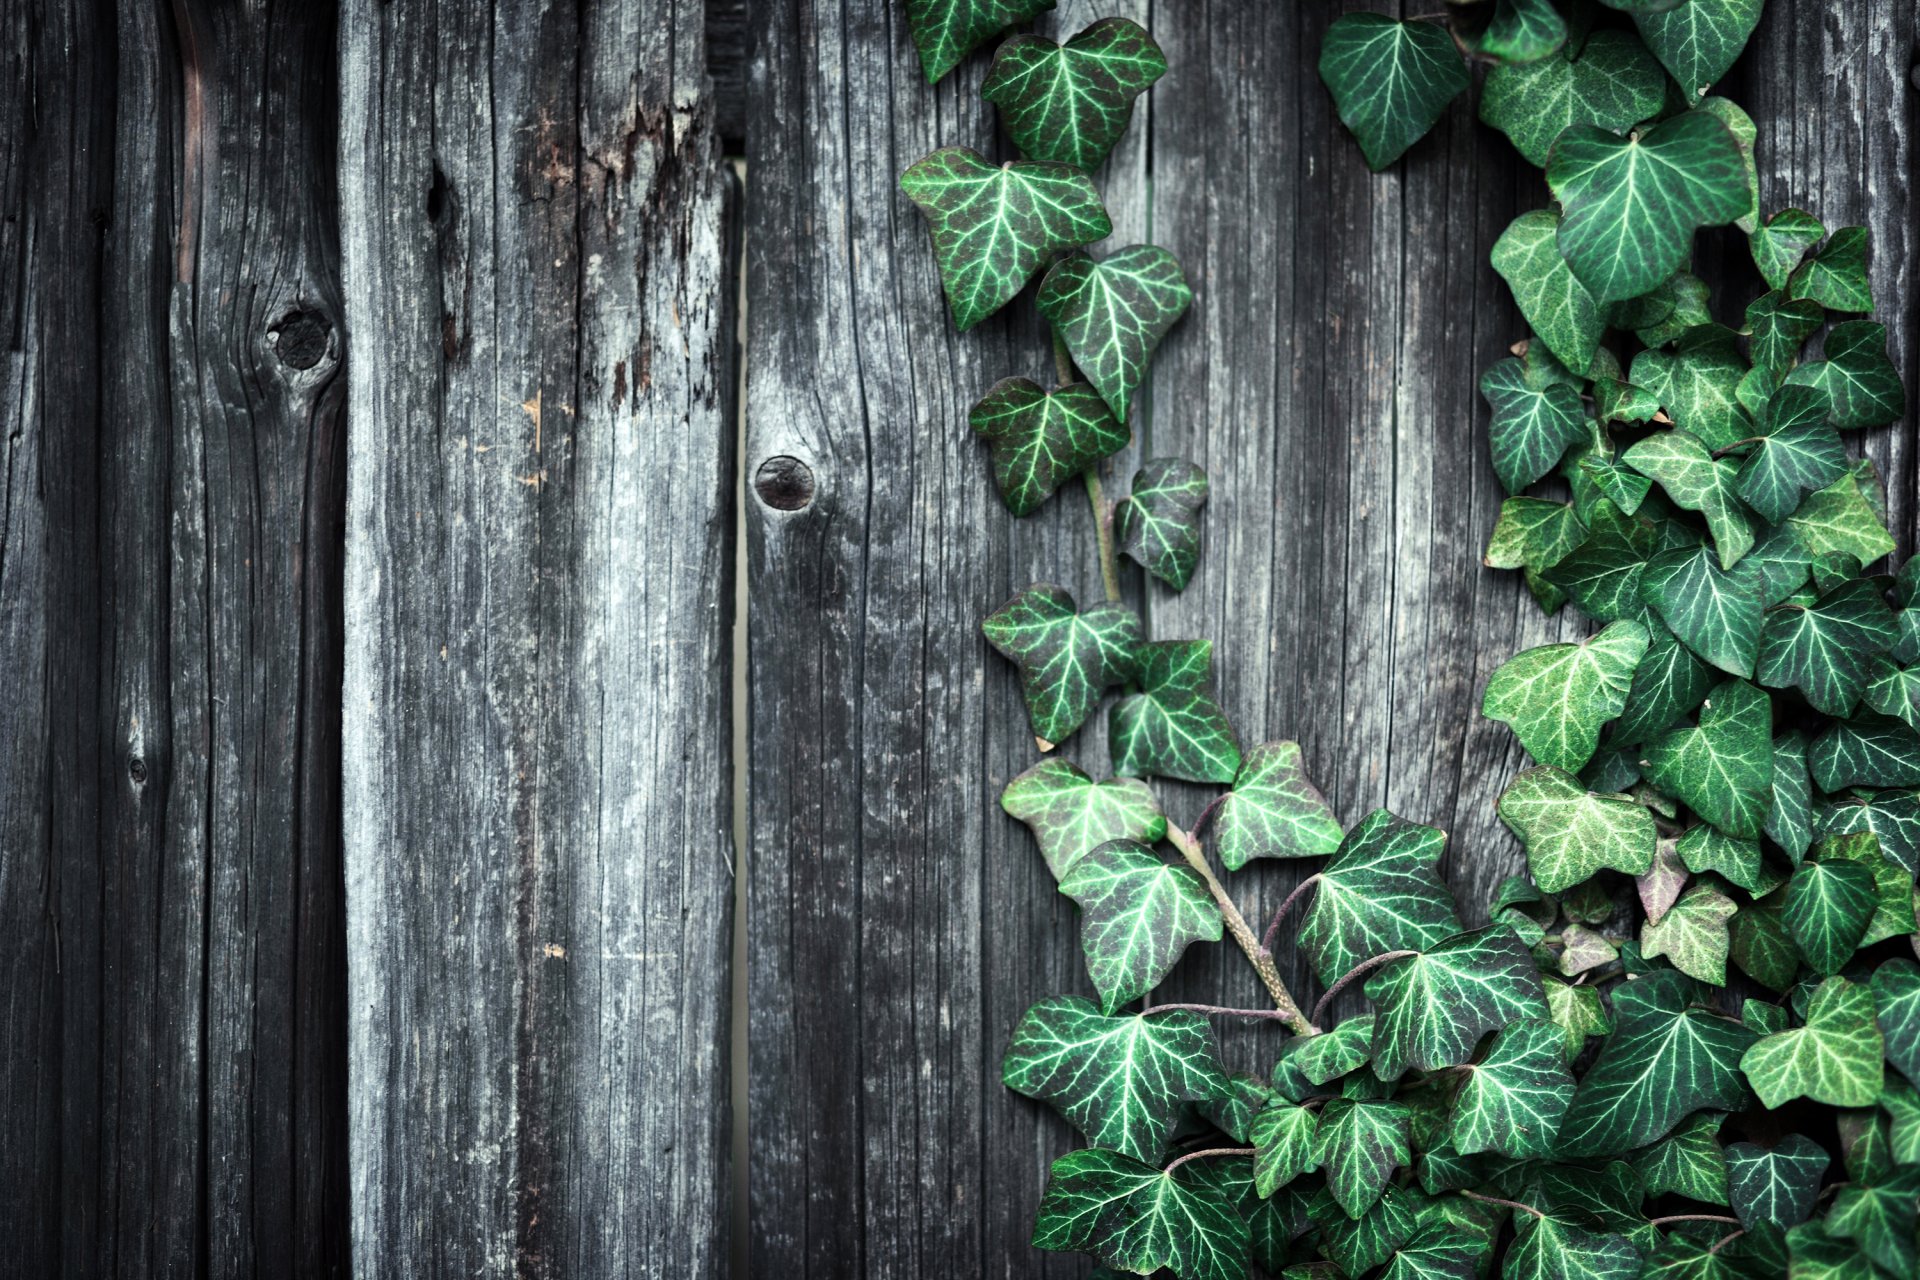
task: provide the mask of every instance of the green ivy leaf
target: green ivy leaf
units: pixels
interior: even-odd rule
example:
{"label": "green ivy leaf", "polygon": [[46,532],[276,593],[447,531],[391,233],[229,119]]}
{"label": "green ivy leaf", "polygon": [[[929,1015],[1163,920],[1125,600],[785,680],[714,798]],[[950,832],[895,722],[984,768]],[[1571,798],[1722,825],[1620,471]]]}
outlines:
{"label": "green ivy leaf", "polygon": [[1134,244],[1097,261],[1081,253],[1064,257],[1048,271],[1036,299],[1039,310],[1062,335],[1076,365],[1103,397],[1119,421],[1125,423],[1133,391],[1143,383],[1154,349],[1189,307],[1193,295],[1177,259],[1163,248]]}
{"label": "green ivy leaf", "polygon": [[1767,1036],[1746,1050],[1740,1065],[1763,1105],[1772,1110],[1799,1096],[1837,1107],[1869,1107],[1878,1099],[1883,1083],[1882,1053],[1885,1045],[1875,1019],[1874,998],[1870,988],[1831,976],[1821,983],[1809,1004],[1805,1025]]}
{"label": "green ivy leaf", "polygon": [[1858,945],[1871,946],[1886,939],[1920,931],[1916,922],[1914,877],[1899,865],[1884,856],[1875,835],[1864,833],[1827,840],[1821,845],[1821,855],[1829,861],[1840,860],[1867,867],[1874,877],[1876,908]]}
{"label": "green ivy leaf", "polygon": [[1780,846],[1796,865],[1804,855],[1812,839],[1811,783],[1807,768],[1805,738],[1797,730],[1774,740],[1773,806],[1765,827],[1766,836]]}
{"label": "green ivy leaf", "polygon": [[1516,493],[1552,471],[1567,449],[1581,440],[1586,432],[1586,419],[1578,388],[1558,378],[1555,373],[1510,357],[1498,362],[1484,374],[1478,387],[1493,409],[1489,434],[1494,469],[1509,493]]}
{"label": "green ivy leaf", "polygon": [[[1591,380],[1597,418],[1603,423],[1618,422],[1640,423],[1650,421],[1659,411],[1658,399],[1651,392],[1630,382],[1611,351],[1601,347],[1587,373]],[[1624,502],[1617,496],[1609,494],[1625,513],[1631,514],[1649,487],[1642,478],[1633,477],[1639,495]]]}
{"label": "green ivy leaf", "polygon": [[1684,337],[1690,330],[1705,328],[1720,331],[1726,328],[1713,323],[1710,305],[1710,289],[1706,283],[1686,270],[1675,273],[1651,293],[1611,304],[1609,311],[1612,327],[1632,328],[1642,344],[1648,347],[1663,347]]}
{"label": "green ivy leaf", "polygon": [[1695,1005],[1696,986],[1676,970],[1658,970],[1613,991],[1616,1027],[1581,1082],[1561,1129],[1558,1146],[1563,1156],[1599,1156],[1624,1152],[1662,1137],[1687,1115],[1699,1110],[1738,1111],[1748,1096],[1737,1068],[1742,1054],[1757,1039],[1751,1030]]}
{"label": "green ivy leaf", "polygon": [[1104,688],[1131,679],[1138,670],[1134,653],[1141,643],[1141,625],[1135,613],[1119,604],[1100,604],[1078,613],[1073,597],[1061,587],[1038,583],[1025,589],[983,621],[982,632],[992,646],[1018,666],[1033,731],[1048,750],[1076,731],[1095,707]]}
{"label": "green ivy leaf", "polygon": [[1815,389],[1797,385],[1784,387],[1772,398],[1768,425],[1757,433],[1752,449],[1738,471],[1738,496],[1771,524],[1779,524],[1800,507],[1803,493],[1823,490],[1848,474],[1848,460],[1840,438],[1827,420],[1827,398]]}
{"label": "green ivy leaf", "polygon": [[1331,94],[1341,120],[1355,135],[1368,166],[1376,171],[1386,168],[1432,128],[1453,98],[1468,87],[1470,81],[1465,64],[1447,32],[1435,23],[1416,21],[1402,22],[1374,13],[1350,13],[1335,20],[1326,31],[1318,66],[1320,76]]}
{"label": "green ivy leaf", "polygon": [[1816,1221],[1800,1224],[1787,1233],[1788,1246],[1791,1252],[1791,1280],[1878,1280],[1879,1274],[1872,1262],[1853,1242],[1830,1237],[1821,1223]]}
{"label": "green ivy leaf", "polygon": [[1765,901],[1742,907],[1731,925],[1731,957],[1736,965],[1754,980],[1775,991],[1784,991],[1791,987],[1800,968],[1800,954],[1787,929],[1781,905],[1784,895],[1777,892]]}
{"label": "green ivy leaf", "polygon": [[1719,324],[1694,324],[1677,335],[1673,351],[1647,350],[1634,357],[1631,379],[1654,394],[1679,428],[1696,436],[1711,450],[1725,450],[1752,436],[1754,426],[1747,410],[1740,402],[1739,387],[1750,366],[1739,350],[1738,336],[1731,330]]}
{"label": "green ivy leaf", "polygon": [[1790,298],[1811,300],[1830,310],[1844,312],[1870,312],[1873,306],[1867,260],[1869,237],[1866,227],[1842,227],[1810,258],[1801,263],[1793,272],[1786,287]]}
{"label": "green ivy leaf", "polygon": [[1374,1014],[1360,1014],[1346,1019],[1330,1031],[1321,1034],[1296,1037],[1289,1041],[1284,1052],[1284,1059],[1310,1084],[1316,1088],[1356,1070],[1371,1059],[1375,1020]]}
{"label": "green ivy leaf", "polygon": [[1702,96],[1734,64],[1759,21],[1764,0],[1691,0],[1666,12],[1637,12],[1633,19],[1647,45],[1690,99]]}
{"label": "green ivy leaf", "polygon": [[1053,8],[1056,0],[907,0],[907,22],[928,83],[935,83],[954,68],[969,52],[1008,27],[1026,21]]}
{"label": "green ivy leaf", "polygon": [[1682,972],[1701,981],[1724,987],[1726,980],[1726,963],[1730,948],[1729,925],[1738,908],[1732,899],[1706,883],[1690,888],[1673,907],[1656,922],[1644,923],[1641,932],[1642,955],[1647,958],[1666,957]]}
{"label": "green ivy leaf", "polygon": [[1642,1254],[1624,1234],[1594,1232],[1556,1214],[1522,1215],[1515,1238],[1507,1252],[1502,1272],[1503,1280],[1633,1280],[1640,1275]]}
{"label": "green ivy leaf", "polygon": [[1342,1099],[1326,1103],[1315,1139],[1314,1160],[1326,1171],[1328,1191],[1350,1218],[1360,1218],[1374,1205],[1395,1169],[1411,1163],[1407,1107],[1394,1101],[1351,1101]]}
{"label": "green ivy leaf", "polygon": [[[1744,214],[1747,194],[1744,160],[1736,140],[1721,121],[1708,113],[1690,112],[1667,120],[1627,140],[1601,127],[1576,123],[1554,141],[1547,167],[1548,182],[1563,210],[1558,243],[1572,270],[1599,303],[1632,298],[1655,288],[1686,263],[1696,228],[1729,223]],[[1717,0],[1690,0],[1688,9]]]}
{"label": "green ivy leaf", "polygon": [[1601,1001],[1598,989],[1590,986],[1576,986],[1546,975],[1543,982],[1551,1018],[1563,1033],[1565,1058],[1570,1062],[1579,1055],[1588,1037],[1605,1034],[1611,1029],[1611,1018]]}
{"label": "green ivy leaf", "polygon": [[1196,782],[1232,783],[1242,764],[1237,738],[1225,716],[1207,690],[1211,675],[1212,647],[1211,641],[1157,641],[1138,645],[1138,681],[1141,692],[1124,697],[1110,713],[1109,732],[1115,774],[1126,776],[1154,775]]}
{"label": "green ivy leaf", "polygon": [[1163,75],[1168,67],[1163,52],[1144,28],[1126,18],[1110,17],[1095,22],[1061,45],[1035,35],[1018,35],[1001,44],[980,93],[998,108],[1010,136],[1026,156],[1090,171],[1102,163],[1129,124],[1135,99]]}
{"label": "green ivy leaf", "polygon": [[1560,220],[1558,212],[1549,209],[1529,212],[1514,221],[1495,243],[1491,255],[1492,265],[1512,289],[1516,301],[1529,326],[1567,367],[1576,371],[1589,369],[1605,328],[1600,308],[1560,255],[1556,239]]}
{"label": "green ivy leaf", "polygon": [[1081,857],[1060,881],[1060,890],[1082,908],[1082,943],[1087,967],[1107,1014],[1149,992],[1165,978],[1192,942],[1220,940],[1223,918],[1200,876],[1191,868],[1167,863],[1142,844],[1123,839],[1106,842]]}
{"label": "green ivy leaf", "polygon": [[1822,837],[1872,831],[1877,839],[1881,853],[1911,876],[1920,873],[1920,796],[1912,792],[1883,791],[1836,798],[1822,807],[1818,817],[1818,832]]}
{"label": "green ivy leaf", "polygon": [[1200,1014],[1174,1010],[1119,1017],[1101,1015],[1092,1002],[1080,997],[1051,997],[1034,1004],[1018,1023],[1002,1063],[1002,1083],[1024,1096],[1048,1102],[1092,1144],[1147,1162],[1157,1162],[1166,1150],[1185,1103],[1210,1101],[1228,1086],[1215,1056],[1213,1033]]}
{"label": "green ivy leaf", "polygon": [[1663,791],[1687,804],[1697,814],[1728,834],[1748,839],[1760,835],[1770,808],[1773,767],[1771,735],[1771,704],[1766,695],[1742,680],[1728,680],[1714,689],[1702,707],[1696,726],[1672,731],[1646,746],[1646,777]]}
{"label": "green ivy leaf", "polygon": [[1386,1268],[1381,1274],[1381,1280],[1478,1280],[1480,1260],[1490,1252],[1490,1245],[1464,1235],[1457,1225],[1443,1218],[1430,1216],[1411,1238],[1394,1251]]}
{"label": "green ivy leaf", "polygon": [[1910,1080],[1920,1080],[1920,967],[1905,958],[1884,962],[1874,973],[1871,984],[1876,1004],[1878,1022],[1885,1040],[1887,1060]]}
{"label": "green ivy leaf", "polygon": [[1482,715],[1509,724],[1527,751],[1539,762],[1569,771],[1581,769],[1593,755],[1601,725],[1622,713],[1634,669],[1648,648],[1648,631],[1642,624],[1625,620],[1613,623],[1580,644],[1552,644],[1527,650],[1504,662],[1490,678],[1483,700]]}
{"label": "green ivy leaf", "polygon": [[1484,27],[1465,38],[1466,45],[1477,55],[1508,64],[1532,63],[1555,53],[1567,42],[1567,23],[1550,0],[1496,0]]}
{"label": "green ivy leaf", "polygon": [[1660,552],[1647,562],[1640,581],[1641,595],[1678,639],[1709,664],[1735,676],[1751,676],[1763,619],[1763,603],[1755,587],[1743,578],[1719,568],[1713,549],[1703,545]]}
{"label": "green ivy leaf", "polygon": [[[901,188],[928,218],[943,285],[958,329],[967,331],[1013,299],[1056,251],[1088,244],[1111,234],[1111,223],[1097,191],[1087,175],[1063,165],[1026,161],[994,166],[969,147],[948,147],[935,151],[914,164],[901,176]],[[957,6],[981,5],[984,0],[951,0]]]}
{"label": "green ivy leaf", "polygon": [[1809,1218],[1823,1174],[1831,1162],[1827,1151],[1800,1134],[1790,1134],[1771,1149],[1747,1142],[1733,1144],[1726,1151],[1730,1204],[1743,1226],[1750,1229],[1762,1221],[1786,1230]]}
{"label": "green ivy leaf", "polygon": [[1705,1203],[1726,1205],[1729,1197],[1729,1159],[1720,1146],[1717,1135],[1725,1116],[1704,1111],[1683,1122],[1670,1136],[1634,1155],[1634,1168],[1640,1176],[1647,1197],[1676,1194]]}
{"label": "green ivy leaf", "polygon": [[1372,1071],[1382,1080],[1397,1080],[1408,1068],[1430,1071],[1466,1063],[1482,1036],[1520,1018],[1548,1018],[1542,983],[1527,949],[1506,926],[1492,925],[1455,937],[1383,966],[1366,983],[1365,992],[1377,1007]]}
{"label": "green ivy leaf", "polygon": [[1627,796],[1594,794],[1563,770],[1546,767],[1523,771],[1498,799],[1498,814],[1525,846],[1529,871],[1543,892],[1558,893],[1591,878],[1604,867],[1639,876],[1651,866],[1657,837],[1652,813]]}
{"label": "green ivy leaf", "polygon": [[1641,1280],[1746,1280],[1748,1273],[1735,1258],[1723,1252],[1716,1252],[1709,1241],[1674,1233],[1660,1237],[1640,1274]]}
{"label": "green ivy leaf", "polygon": [[1802,210],[1790,208],[1776,213],[1749,234],[1749,245],[1754,263],[1772,290],[1785,290],[1794,269],[1800,264],[1806,253],[1826,235],[1825,228],[1819,221]]}
{"label": "green ivy leaf", "polygon": [[1023,376],[998,381],[970,412],[971,429],[990,443],[995,480],[1006,505],[1014,516],[1024,516],[1037,509],[1059,486],[1127,445],[1131,434],[1116,422],[1098,394],[1087,384],[1074,383],[1050,393]]}
{"label": "green ivy leaf", "polygon": [[1739,466],[1729,461],[1716,459],[1711,451],[1698,437],[1678,429],[1649,436],[1627,450],[1622,460],[1659,484],[1678,507],[1702,513],[1713,536],[1722,569],[1731,569],[1754,545],[1754,532],[1739,497]]}
{"label": "green ivy leaf", "polygon": [[[1411,1239],[1419,1227],[1425,1199],[1412,1189],[1389,1186],[1362,1215],[1350,1216],[1330,1189],[1322,1187],[1308,1204],[1308,1212],[1319,1233],[1321,1246],[1331,1262],[1314,1264],[1327,1269],[1308,1280],[1336,1280],[1343,1274],[1361,1275],[1389,1258],[1396,1249]],[[1282,1271],[1283,1280],[1301,1280],[1298,1266],[1291,1277]]]}
{"label": "green ivy leaf", "polygon": [[[1806,340],[1824,323],[1825,312],[1818,304],[1806,300],[1792,301],[1781,291],[1775,290],[1750,303],[1745,312],[1746,329],[1749,335],[1749,351],[1755,369],[1764,372],[1769,386],[1778,386],[1798,361]],[[1820,403],[1823,421],[1827,407],[1823,399]]]}
{"label": "green ivy leaf", "polygon": [[1314,1154],[1314,1141],[1319,1117],[1303,1107],[1279,1101],[1262,1110],[1253,1121],[1251,1140],[1255,1148],[1254,1166],[1256,1192],[1263,1199],[1271,1196],[1275,1190],[1318,1167]]}
{"label": "green ivy leaf", "polygon": [[1851,720],[1835,722],[1817,736],[1808,750],[1811,775],[1821,790],[1832,793],[1851,787],[1920,787],[1920,733],[1900,721],[1862,714]]}
{"label": "green ivy leaf", "polygon": [[1756,594],[1763,608],[1779,603],[1795,595],[1807,580],[1813,559],[1797,532],[1789,525],[1771,529],[1761,534],[1754,548],[1731,575],[1734,581]]}
{"label": "green ivy leaf", "polygon": [[1249,1261],[1250,1239],[1248,1226],[1224,1191],[1204,1171],[1205,1161],[1188,1162],[1169,1173],[1116,1152],[1092,1148],[1071,1152],[1053,1162],[1031,1240],[1036,1248],[1053,1251],[1089,1251],[1114,1268],[1145,1275],[1167,1266],[1184,1280],[1244,1280]]}
{"label": "green ivy leaf", "polygon": [[1221,860],[1229,870],[1238,870],[1256,858],[1292,858],[1322,856],[1337,851],[1345,833],[1326,800],[1306,774],[1299,745],[1291,740],[1260,744],[1248,752],[1231,792],[1221,800],[1215,819]]}
{"label": "green ivy leaf", "polygon": [[1149,460],[1136,472],[1130,495],[1115,506],[1113,530],[1123,552],[1176,591],[1185,588],[1197,566],[1200,552],[1201,512],[1208,498],[1208,481],[1204,470],[1185,459],[1168,457]]}
{"label": "green ivy leaf", "polygon": [[[1883,426],[1904,417],[1906,405],[1904,387],[1887,352],[1886,326],[1868,320],[1852,320],[1835,325],[1825,338],[1823,359],[1802,364],[1787,374],[1786,385],[1808,385],[1827,394],[1833,425],[1842,430]],[[1878,555],[1861,557],[1863,563],[1870,563]]]}
{"label": "green ivy leaf", "polygon": [[1210,1122],[1237,1141],[1248,1142],[1255,1117],[1268,1105],[1284,1105],[1277,1091],[1255,1076],[1242,1072],[1235,1072],[1227,1077],[1225,1090],[1198,1104],[1200,1113]]}
{"label": "green ivy leaf", "polygon": [[1920,1212],[1920,1167],[1904,1169],[1871,1184],[1845,1187],[1836,1195],[1825,1223],[1829,1234],[1856,1241],[1867,1256],[1896,1276],[1913,1276],[1916,1271],[1915,1225]]}
{"label": "green ivy leaf", "polygon": [[1058,881],[1088,852],[1107,841],[1125,839],[1151,845],[1164,838],[1167,823],[1149,786],[1135,778],[1114,778],[1098,783],[1069,760],[1046,759],[1014,778],[1001,795],[1002,809],[1031,828],[1050,871]]}
{"label": "green ivy leaf", "polygon": [[1859,946],[1877,906],[1877,887],[1872,869],[1860,863],[1828,856],[1823,844],[1821,860],[1804,862],[1795,872],[1789,884],[1783,917],[1789,932],[1809,964],[1823,976],[1838,973]]}
{"label": "green ivy leaf", "polygon": [[1741,232],[1753,232],[1758,222],[1759,183],[1755,153],[1758,133],[1754,121],[1736,104],[1725,97],[1707,97],[1698,102],[1697,109],[1712,114],[1726,126],[1740,148],[1743,158],[1747,190],[1744,213],[1733,221]]}
{"label": "green ivy leaf", "polygon": [[1514,1159],[1546,1156],[1574,1094],[1575,1083],[1564,1056],[1565,1033],[1554,1022],[1527,1018],[1508,1024],[1495,1036],[1485,1058],[1467,1068],[1466,1078],[1455,1100],[1448,1138],[1461,1155],[1493,1150]]}
{"label": "green ivy leaf", "polygon": [[1488,567],[1504,569],[1530,568],[1544,571],[1555,566],[1586,539],[1587,531],[1576,514],[1572,504],[1522,496],[1504,499],[1483,560]]}
{"label": "green ivy leaf", "polygon": [[[1732,837],[1707,824],[1700,824],[1691,829],[1677,844],[1676,852],[1687,870],[1697,874],[1716,873],[1751,893],[1760,893],[1768,873],[1763,862],[1758,840]],[[1715,981],[1717,985],[1725,985],[1724,979]]]}
{"label": "green ivy leaf", "polygon": [[1774,688],[1799,687],[1816,710],[1839,718],[1851,713],[1868,683],[1869,659],[1889,649],[1897,636],[1894,617],[1873,580],[1860,579],[1844,583],[1811,605],[1784,603],[1769,611],[1763,626],[1756,675],[1761,683]]}
{"label": "green ivy leaf", "polygon": [[1389,951],[1426,949],[1461,931],[1452,898],[1434,870],[1447,838],[1439,829],[1405,821],[1383,809],[1374,811],[1349,832],[1335,857],[1318,873],[1320,878],[1297,940],[1323,983],[1329,986],[1361,961]]}
{"label": "green ivy leaf", "polygon": [[1657,62],[1640,42],[1623,32],[1604,30],[1593,33],[1577,51],[1569,44],[1562,56],[1551,56],[1523,66],[1495,66],[1488,71],[1481,98],[1480,119],[1504,132],[1530,164],[1546,167],[1552,142],[1569,126],[1586,124],[1620,134],[1660,113],[1665,94],[1665,79]]}

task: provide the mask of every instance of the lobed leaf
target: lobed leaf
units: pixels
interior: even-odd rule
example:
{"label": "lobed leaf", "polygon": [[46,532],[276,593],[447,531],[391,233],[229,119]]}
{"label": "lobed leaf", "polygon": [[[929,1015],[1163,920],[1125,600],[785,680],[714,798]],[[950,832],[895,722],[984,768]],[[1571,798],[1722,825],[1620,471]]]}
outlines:
{"label": "lobed leaf", "polygon": [[1111,17],[1098,20],[1061,45],[1035,35],[1018,35],[1001,44],[980,93],[998,108],[1010,136],[1026,156],[1091,171],[1102,163],[1129,124],[1135,99],[1163,75],[1168,67],[1163,52],[1144,28],[1125,18]]}

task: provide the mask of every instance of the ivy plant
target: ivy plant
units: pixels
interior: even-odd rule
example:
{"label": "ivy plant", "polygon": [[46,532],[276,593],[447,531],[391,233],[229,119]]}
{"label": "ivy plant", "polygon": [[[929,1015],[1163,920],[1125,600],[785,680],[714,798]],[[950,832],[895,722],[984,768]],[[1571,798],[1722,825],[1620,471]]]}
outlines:
{"label": "ivy plant", "polygon": [[[1087,990],[1042,998],[1013,1027],[1002,1065],[1006,1087],[1054,1109],[1084,1144],[1053,1163],[1031,1237],[1036,1248],[1087,1252],[1113,1272],[1233,1280],[1258,1272],[1307,1280],[1912,1279],[1920,1197],[1920,566],[1881,570],[1893,546],[1880,479],[1848,438],[1902,417],[1906,397],[1872,308],[1866,232],[1759,205],[1753,122],[1714,90],[1759,22],[1761,0],[1452,0],[1432,19],[1348,13],[1326,29],[1319,71],[1370,168],[1394,164],[1485,70],[1478,115],[1542,170],[1551,205],[1518,217],[1491,252],[1530,331],[1484,373],[1490,463],[1506,491],[1485,563],[1519,573],[1540,607],[1585,615],[1590,636],[1511,655],[1488,679],[1482,709],[1530,755],[1496,805],[1525,866],[1466,908],[1439,877],[1444,833],[1383,809],[1345,821],[1316,786],[1299,744],[1242,740],[1212,690],[1215,650],[1205,638],[1153,636],[1127,600],[1130,573],[1182,591],[1201,562],[1210,480],[1191,460],[1151,457],[1118,502],[1105,496],[1100,467],[1123,449],[1155,352],[1193,302],[1180,262],[1159,245],[1112,248],[1097,172],[1168,64],[1148,31],[1109,17],[1059,42],[1016,31],[995,52],[983,86],[1018,154],[999,164],[956,144],[910,166],[901,187],[924,213],[954,323],[969,330],[1032,287],[1052,337],[1052,387],[1019,370],[980,392],[969,421],[1006,508],[1024,518],[1078,476],[1090,499],[1103,599],[1079,601],[1060,585],[1030,584],[983,620],[984,639],[1016,666],[1038,757],[1001,795],[1078,916]],[[929,81],[1051,4],[1007,0],[907,0],[908,21]],[[1184,956],[1232,940],[1270,997],[1260,1009],[1155,1001]],[[1747,240],[1760,289],[1728,323],[1692,266],[1695,233],[1716,226]],[[1312,867],[1255,931],[1224,879],[1268,858]],[[1273,1028],[1257,1061],[1223,1062],[1213,1027],[1228,1018]],[[1218,789],[1191,822],[1175,821],[1154,778]],[[1090,761],[1075,735],[1105,706],[1110,758]],[[1297,948],[1318,992],[1296,999],[1275,956]]]}

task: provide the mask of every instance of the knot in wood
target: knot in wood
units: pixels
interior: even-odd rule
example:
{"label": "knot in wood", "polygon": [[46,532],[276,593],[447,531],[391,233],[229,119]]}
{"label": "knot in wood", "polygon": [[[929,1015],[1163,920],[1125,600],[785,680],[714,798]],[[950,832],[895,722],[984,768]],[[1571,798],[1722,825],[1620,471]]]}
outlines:
{"label": "knot in wood", "polygon": [[781,511],[799,511],[811,503],[815,488],[813,474],[807,465],[795,457],[782,455],[766,459],[757,470],[754,482],[755,492],[766,506]]}
{"label": "knot in wood", "polygon": [[128,775],[132,783],[137,786],[142,786],[146,783],[148,776],[148,768],[144,759],[138,756],[133,756],[128,763]]}
{"label": "knot in wood", "polygon": [[332,327],[324,316],[315,311],[295,310],[283,317],[267,334],[280,361],[295,370],[307,370],[318,364],[327,354]]}

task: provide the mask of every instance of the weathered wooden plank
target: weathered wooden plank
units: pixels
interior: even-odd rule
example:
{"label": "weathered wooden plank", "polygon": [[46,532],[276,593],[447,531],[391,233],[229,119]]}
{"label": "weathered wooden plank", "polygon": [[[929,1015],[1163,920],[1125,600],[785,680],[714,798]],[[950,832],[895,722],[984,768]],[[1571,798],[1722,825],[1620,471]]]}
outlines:
{"label": "weathered wooden plank", "polygon": [[362,1275],[715,1275],[726,1267],[726,961],[731,877],[728,716],[734,364],[726,184],[717,160],[700,3],[429,8],[364,1],[343,15],[342,211],[352,359],[344,799],[349,897],[355,1274]]}
{"label": "weathered wooden plank", "polygon": [[345,1259],[344,1061],[336,768],[341,395],[331,191],[332,13],[323,7],[282,15],[184,5],[7,12],[26,27],[7,45],[26,75],[5,153],[31,176],[8,203],[9,289],[7,548],[0,571],[0,658],[27,693],[0,721],[0,894],[9,1010],[0,1078],[8,1116],[6,1223],[10,1270],[85,1276],[339,1274]]}

